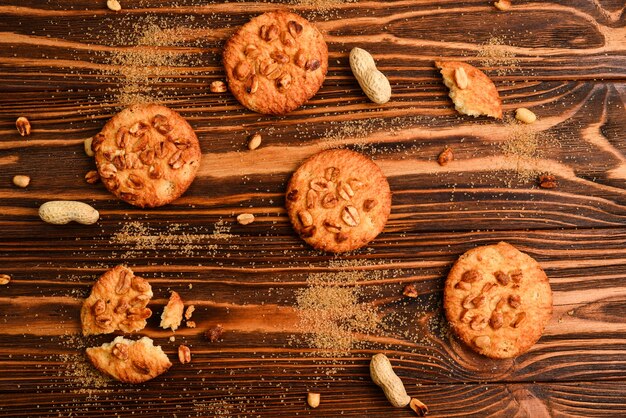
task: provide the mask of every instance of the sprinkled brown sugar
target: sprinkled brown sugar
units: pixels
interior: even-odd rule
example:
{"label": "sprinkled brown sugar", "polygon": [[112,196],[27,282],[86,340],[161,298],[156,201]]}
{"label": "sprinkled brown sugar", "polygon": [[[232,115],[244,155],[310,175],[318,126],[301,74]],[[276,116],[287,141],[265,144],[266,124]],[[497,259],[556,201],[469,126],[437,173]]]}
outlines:
{"label": "sprinkled brown sugar", "polygon": [[513,70],[519,69],[519,60],[515,58],[515,54],[506,47],[508,47],[503,37],[492,36],[485,44],[481,45],[477,55],[480,59],[481,66],[486,67],[499,67],[495,69],[498,75],[502,76]]}
{"label": "sprinkled brown sugar", "polygon": [[516,159],[516,173],[519,180],[526,181],[535,178],[539,173],[532,161],[542,157],[546,143],[550,140],[544,133],[535,130],[532,126],[520,123],[513,119],[508,121],[506,125],[507,131],[507,136],[501,146],[501,149],[506,157]]}
{"label": "sprinkled brown sugar", "polygon": [[121,255],[121,259],[140,257],[144,256],[145,251],[157,251],[161,250],[172,251],[177,255],[192,256],[199,252],[213,251],[217,249],[217,245],[210,242],[215,241],[223,241],[235,237],[230,231],[230,226],[221,220],[214,224],[213,233],[198,227],[190,228],[189,225],[176,223],[168,224],[163,232],[149,225],[136,221],[127,222],[123,223],[121,229],[110,237],[109,243],[118,246],[131,248]]}
{"label": "sprinkled brown sugar", "polygon": [[[390,272],[378,270],[372,272],[349,270],[329,273],[310,273],[307,278],[307,287],[296,293],[297,310],[299,319],[298,329],[303,335],[303,342],[311,348],[315,349],[316,354],[325,357],[345,355],[358,344],[354,334],[378,334],[382,332],[382,316],[376,307],[363,301],[363,293],[359,283],[371,280],[378,280]],[[349,266],[354,268],[356,263],[339,260],[330,263],[329,267]]]}
{"label": "sprinkled brown sugar", "polygon": [[[193,73],[193,66],[200,66],[199,52],[189,48],[190,43],[194,46],[200,46],[200,39],[210,35],[209,29],[196,29],[184,26],[171,27],[151,15],[134,21],[118,20],[111,24],[111,31],[106,32],[110,39],[98,35],[99,39],[114,47],[113,52],[104,54],[104,61],[110,68],[103,70],[104,75],[118,77],[113,80],[120,84],[111,91],[118,105],[126,106],[132,104],[162,101],[169,90],[163,88],[164,83],[173,81],[175,77]],[[118,24],[131,28],[130,36],[114,29]]]}

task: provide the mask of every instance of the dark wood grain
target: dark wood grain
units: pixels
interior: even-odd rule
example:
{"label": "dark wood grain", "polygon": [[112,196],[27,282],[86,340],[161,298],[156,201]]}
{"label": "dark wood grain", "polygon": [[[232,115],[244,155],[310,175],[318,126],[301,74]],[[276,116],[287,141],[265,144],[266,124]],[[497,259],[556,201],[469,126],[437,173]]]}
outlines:
{"label": "dark wood grain", "polygon": [[[500,13],[487,1],[378,1],[340,2],[323,12],[309,6],[261,2],[144,1],[129,3],[119,15],[107,10],[104,1],[15,1],[0,4],[0,272],[14,279],[0,290],[0,417],[52,416],[354,416],[365,417],[412,416],[409,410],[394,410],[368,376],[368,358],[376,352],[387,352],[409,392],[429,405],[432,416],[523,417],[572,416],[618,416],[626,414],[626,250],[626,15],[623,0],[515,1],[512,12]],[[186,54],[187,59],[164,70],[152,88],[161,90],[160,101],[184,114],[197,132],[204,155],[198,178],[184,196],[171,205],[146,212],[117,201],[100,185],[88,185],[82,176],[94,167],[81,145],[122,107],[118,94],[125,81],[111,60],[137,37],[131,24],[147,25],[154,20],[165,27],[194,27],[184,42],[161,49]],[[538,345],[514,360],[494,361],[473,354],[450,334],[442,314],[442,287],[448,270],[459,255],[474,246],[506,240],[537,259],[548,274],[554,294],[554,315]],[[329,73],[323,88],[307,105],[282,118],[259,115],[242,108],[230,94],[210,94],[209,82],[224,79],[219,51],[230,34],[253,15],[283,7],[303,13],[323,31],[329,46]],[[319,150],[339,146],[359,150],[373,157],[388,177],[393,191],[393,210],[385,231],[368,248],[338,257],[309,249],[294,235],[285,213],[283,193],[290,175],[300,162]],[[78,312],[95,279],[109,267],[123,262],[152,282],[154,315],[143,334],[154,339],[174,361],[179,343],[190,345],[194,361],[188,365],[174,364],[168,373],[137,388],[103,379],[84,359],[84,348],[111,340],[108,336],[81,338]],[[383,333],[353,335],[357,343],[348,354],[326,358],[302,339],[296,300],[311,273],[361,271],[360,301],[376,308],[386,326]],[[557,176],[558,189],[539,189],[534,176],[519,175],[520,160],[502,151],[513,130],[510,123],[464,117],[455,112],[432,61],[442,58],[463,60],[482,68],[496,82],[507,116],[520,106],[532,108],[540,118],[531,128],[540,135],[539,153],[521,166],[532,173],[549,172]],[[346,56],[354,45],[370,50],[393,85],[393,100],[378,108],[367,101],[351,74]],[[51,198],[89,201],[102,215],[97,225],[52,226],[39,221],[37,207]],[[196,306],[196,327],[177,330],[175,343],[158,327],[159,315],[171,289]],[[493,36],[502,38],[517,62],[484,66],[479,53]],[[152,249],[114,238],[132,222],[144,226],[157,243]],[[33,134],[20,138],[13,123],[22,114],[31,119]],[[247,134],[259,131],[264,145],[252,153],[245,148]],[[446,145],[453,148],[456,160],[442,168],[435,160]],[[225,327],[221,341],[210,343],[202,333],[218,323]],[[310,410],[305,403],[307,390],[323,393],[320,409]],[[28,174],[33,181],[25,191],[10,184],[14,174]],[[244,227],[235,222],[236,213],[253,212],[257,221]],[[413,282],[420,297],[405,299],[401,289]],[[212,234],[221,227],[229,237]]]}

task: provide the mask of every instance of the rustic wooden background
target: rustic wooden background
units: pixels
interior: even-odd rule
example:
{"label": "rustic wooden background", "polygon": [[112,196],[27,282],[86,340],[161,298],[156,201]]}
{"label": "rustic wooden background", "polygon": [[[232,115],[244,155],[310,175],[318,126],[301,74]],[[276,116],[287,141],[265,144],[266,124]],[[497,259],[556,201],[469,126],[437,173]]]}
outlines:
{"label": "rustic wooden background", "polygon": [[[126,10],[116,14],[106,9],[105,0],[4,0],[0,6],[0,273],[10,274],[14,281],[0,289],[0,416],[326,416],[411,417],[411,411],[392,409],[368,377],[368,358],[374,352],[386,351],[411,393],[429,405],[432,416],[615,416],[626,414],[626,22],[624,0],[515,1],[512,12],[498,12],[489,1],[436,1],[416,0],[339,2],[323,13],[316,6],[286,5],[279,2],[123,1]],[[120,108],[115,92],[122,82],[106,59],[145,15],[198,28],[194,41],[182,45],[193,57],[188,67],[171,69],[174,75],[161,83],[164,103],[182,113],[197,131],[204,154],[200,174],[188,192],[174,204],[154,210],[139,210],[116,200],[100,185],[87,185],[82,178],[94,165],[82,152],[83,139],[92,135]],[[554,315],[539,343],[527,353],[511,361],[492,361],[472,354],[450,336],[441,320],[442,281],[454,260],[468,248],[501,240],[509,241],[536,258],[547,271],[554,294]],[[220,48],[234,28],[261,12],[285,7],[311,18],[325,34],[330,53],[330,68],[325,85],[311,103],[283,118],[260,116],[244,109],[228,94],[210,94],[207,84],[224,77],[220,64]],[[374,157],[388,177],[394,194],[391,218],[383,234],[367,249],[338,258],[305,247],[291,230],[283,206],[283,191],[290,174],[304,158],[327,146],[350,146]],[[107,268],[124,261],[154,284],[154,314],[145,333],[161,344],[175,364],[167,374],[138,387],[98,379],[81,356],[85,346],[111,340],[109,336],[84,340],[79,334],[79,306],[94,280]],[[483,67],[497,84],[507,115],[520,105],[532,108],[540,117],[534,128],[550,137],[533,165],[558,176],[558,189],[539,189],[533,180],[516,178],[516,160],[504,157],[500,148],[507,135],[506,124],[456,115],[432,62],[439,58],[463,59],[480,67],[477,51],[493,36],[504,36],[519,63],[505,74]],[[328,360],[298,340],[295,292],[305,287],[308,272],[354,270],[383,273],[378,280],[362,283],[363,300],[402,320],[385,335],[360,335],[361,344],[347,355]],[[348,69],[347,54],[354,45],[370,50],[393,84],[392,102],[378,108],[365,99]],[[36,209],[45,201],[57,198],[88,201],[102,213],[95,226],[52,226],[39,221]],[[197,327],[178,330],[175,344],[156,326],[169,289],[178,290],[187,302],[195,304]],[[153,250],[136,251],[136,246],[111,239],[127,222],[140,222],[154,233],[171,234],[174,222],[194,241],[164,240]],[[183,341],[192,347],[193,362],[184,366],[174,361],[176,348]],[[30,118],[34,133],[25,139],[18,135],[13,123],[20,114]],[[264,135],[263,147],[253,152],[245,151],[245,137],[256,130]],[[455,150],[456,161],[442,169],[435,158],[446,144]],[[211,344],[201,333],[218,322],[224,326],[223,340]],[[313,411],[304,404],[307,390],[322,392],[322,405]],[[243,228],[233,218],[246,210],[258,216],[256,222]],[[15,174],[28,174],[33,181],[26,190],[10,184]],[[421,296],[408,300],[400,294],[407,283],[414,283]],[[232,234],[226,240],[212,233],[218,229]]]}

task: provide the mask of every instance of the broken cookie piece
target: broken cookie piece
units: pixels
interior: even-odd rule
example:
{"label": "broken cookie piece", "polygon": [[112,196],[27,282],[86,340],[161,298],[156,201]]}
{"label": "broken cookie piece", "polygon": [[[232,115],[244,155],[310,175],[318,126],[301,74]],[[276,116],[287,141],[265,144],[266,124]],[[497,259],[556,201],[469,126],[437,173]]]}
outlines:
{"label": "broken cookie piece", "polygon": [[146,319],[152,315],[152,311],[146,307],[153,295],[150,284],[144,279],[135,275],[131,269],[121,264],[104,273],[94,285],[88,298],[84,301],[81,311],[82,330],[84,335],[107,334],[119,330],[126,332],[133,332],[142,330],[146,325]]}
{"label": "broken cookie piece", "polygon": [[154,346],[151,338],[143,337],[136,341],[126,339],[119,335],[110,343],[106,343],[99,347],[87,348],[86,353],[88,358],[98,370],[120,381],[128,383],[143,383],[160,375],[171,367],[171,363],[167,356],[162,350],[160,346]]}
{"label": "broken cookie piece", "polygon": [[178,293],[172,290],[169,300],[162,313],[160,327],[164,329],[170,328],[174,331],[179,328],[182,321],[183,316],[184,304]]}
{"label": "broken cookie piece", "polygon": [[449,88],[449,95],[455,105],[456,110],[461,113],[472,116],[477,116],[484,115],[499,119],[502,119],[502,111],[501,100],[494,84],[485,74],[478,69],[466,63],[454,61],[436,61],[435,64],[440,70],[443,77],[444,84]]}

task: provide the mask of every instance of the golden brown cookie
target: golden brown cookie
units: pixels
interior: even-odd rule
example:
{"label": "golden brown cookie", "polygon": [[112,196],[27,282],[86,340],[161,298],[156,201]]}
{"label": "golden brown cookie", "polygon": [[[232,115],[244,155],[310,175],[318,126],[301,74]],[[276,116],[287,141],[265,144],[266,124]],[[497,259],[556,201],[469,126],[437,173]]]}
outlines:
{"label": "golden brown cookie", "polygon": [[223,60],[230,91],[242,105],[258,113],[281,115],[296,109],[317,93],[324,80],[328,66],[328,50],[322,35],[310,22],[298,15],[284,11],[265,13],[252,19],[244,25],[228,40],[223,53]]}
{"label": "golden brown cookie", "polygon": [[103,334],[111,333],[117,330],[121,330],[125,332],[132,332],[142,330],[146,325],[146,319],[150,317],[152,313],[150,309],[146,307],[153,295],[150,284],[140,276],[135,276],[131,269],[122,265],[118,265],[104,273],[94,285],[90,295],[83,303],[81,313],[82,330],[84,335]]}
{"label": "golden brown cookie", "polygon": [[494,84],[485,74],[476,68],[466,63],[453,61],[436,61],[435,64],[440,70],[443,77],[444,84],[449,88],[449,95],[455,105],[456,110],[461,113],[472,116],[486,115],[492,117],[502,119],[502,113],[501,100]]}
{"label": "golden brown cookie", "polygon": [[353,151],[342,149],[335,149],[321,152],[311,157],[302,164],[293,175],[288,185],[286,196],[286,205],[289,217],[296,232],[309,244],[318,249],[338,253],[353,250],[364,246],[376,237],[383,229],[390,213],[391,205],[391,194],[388,182],[379,167],[370,159],[363,155]]}
{"label": "golden brown cookie", "polygon": [[155,207],[164,205],[173,201],[186,191],[194,179],[200,163],[201,153],[197,137],[189,124],[176,112],[163,106],[152,104],[138,104],[125,109],[109,120],[100,133],[93,137],[92,145],[100,178],[108,190],[124,201],[139,207]]}
{"label": "golden brown cookie", "polygon": [[119,335],[110,343],[106,343],[99,347],[87,348],[86,353],[93,365],[102,372],[120,381],[128,383],[141,383],[152,379],[168,370],[171,366],[171,362],[159,346],[154,346],[151,338],[143,337],[136,341],[126,339]]}
{"label": "golden brown cookie", "polygon": [[450,271],[444,289],[444,307],[447,318],[456,334],[470,347],[476,352],[492,358],[509,358],[517,356],[529,350],[539,339],[552,314],[552,295],[548,278],[537,262],[508,243],[501,242],[495,245],[481,246],[468,251],[459,258]]}
{"label": "golden brown cookie", "polygon": [[184,304],[178,293],[172,290],[169,300],[167,304],[164,308],[161,318],[160,327],[164,329],[171,328],[173,332],[179,327],[182,321],[183,316]]}

